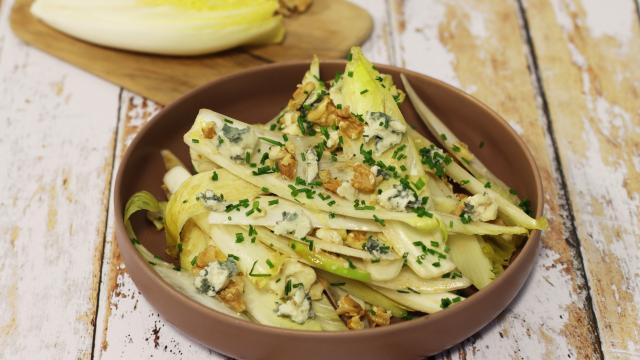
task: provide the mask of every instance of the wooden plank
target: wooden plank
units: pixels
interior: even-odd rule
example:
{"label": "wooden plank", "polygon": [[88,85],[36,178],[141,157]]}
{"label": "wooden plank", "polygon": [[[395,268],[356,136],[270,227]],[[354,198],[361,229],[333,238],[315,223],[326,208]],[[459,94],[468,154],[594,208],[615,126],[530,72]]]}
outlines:
{"label": "wooden plank", "polygon": [[525,0],[525,4],[547,102],[575,220],[576,228],[593,299],[595,315],[598,321],[603,353],[609,358],[640,358],[640,246],[640,120],[639,114],[640,70],[640,28],[635,5],[632,0],[598,1],[555,1]]}
{"label": "wooden plank", "polygon": [[[94,349],[94,357],[98,359],[144,358],[171,359],[178,357],[190,359],[204,359],[221,358],[222,356],[196,343],[183,335],[159,316],[139,292],[128,275],[119,254],[113,233],[113,209],[110,208],[103,264],[102,281],[99,297],[99,307],[96,325],[96,335]],[[143,123],[149,120],[160,108],[157,104],[124,90],[121,99],[121,109],[117,140],[115,170],[124,151]],[[364,52],[375,61],[386,62],[391,58],[387,46],[390,42],[386,2],[382,0],[371,1],[359,0],[354,2],[367,7],[374,18],[374,31],[371,40],[364,44]]]}
{"label": "wooden plank", "polygon": [[4,171],[0,179],[0,237],[0,329],[0,357],[27,359],[89,358],[92,350],[93,328],[109,187],[111,173],[118,89],[87,74],[25,45],[10,32],[7,17],[12,1],[4,1],[0,13],[0,35],[4,39],[0,60],[0,100],[2,136],[0,140],[0,162]]}
{"label": "wooden plank", "polygon": [[502,0],[464,1],[412,0],[402,1],[392,1],[396,62],[400,65],[431,75],[464,89],[487,104],[503,116],[526,141],[540,168],[545,190],[546,214],[552,226],[543,234],[543,244],[536,267],[522,292],[497,320],[461,345],[441,354],[438,358],[483,359],[524,358],[596,358],[599,350],[590,312],[578,254],[571,245],[570,216],[556,169],[557,164],[547,127],[547,120],[541,109],[535,81],[528,70],[531,64],[516,2]]}
{"label": "wooden plank", "polygon": [[[208,349],[183,336],[179,331],[164,321],[144,298],[126,272],[126,268],[120,257],[113,229],[114,223],[114,208],[109,208],[108,227],[104,255],[94,349],[94,358],[103,359],[118,359],[171,358],[180,357],[189,359],[208,358],[223,358]],[[161,109],[160,105],[124,90],[120,98],[120,110],[113,182],[121,158],[128,145],[146,122]]]}
{"label": "wooden plank", "polygon": [[17,0],[16,6],[11,15],[11,26],[19,37],[38,48],[112,82],[165,105],[185,94],[190,90],[218,77],[269,62],[309,58],[316,52],[319,56],[334,58],[344,56],[351,46],[362,43],[370,35],[372,22],[365,10],[343,0],[315,0],[313,5],[305,14],[286,19],[287,35],[282,44],[233,50],[195,57],[174,57],[150,55],[116,50],[87,43],[61,33],[46,25],[31,14],[30,7],[32,0]]}

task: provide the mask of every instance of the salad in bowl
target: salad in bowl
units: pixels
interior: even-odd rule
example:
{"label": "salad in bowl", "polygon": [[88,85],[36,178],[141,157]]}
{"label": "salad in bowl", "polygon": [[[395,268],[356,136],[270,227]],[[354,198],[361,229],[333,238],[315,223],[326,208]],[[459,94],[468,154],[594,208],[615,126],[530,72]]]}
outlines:
{"label": "salad in bowl", "polygon": [[[546,228],[546,219],[532,217],[527,201],[519,198],[515,191],[493,174],[418,97],[404,77],[406,93],[437,142],[431,141],[407,124],[399,106],[406,98],[390,76],[379,72],[362,54],[359,48],[352,48],[345,69],[330,79],[320,79],[320,63],[316,58],[278,115],[265,124],[252,124],[203,108],[183,138],[190,151],[191,164],[184,164],[168,150],[161,151],[166,170],[161,182],[167,198],[160,200],[145,190],[134,194],[125,205],[124,220],[129,238],[151,267],[172,286],[190,298],[214,310],[263,325],[311,331],[344,331],[387,326],[451,308],[491,283],[505,270],[532,230]],[[165,252],[176,261],[166,262],[149,252],[137,238],[129,219],[136,211],[146,211],[148,219],[165,235]]]}

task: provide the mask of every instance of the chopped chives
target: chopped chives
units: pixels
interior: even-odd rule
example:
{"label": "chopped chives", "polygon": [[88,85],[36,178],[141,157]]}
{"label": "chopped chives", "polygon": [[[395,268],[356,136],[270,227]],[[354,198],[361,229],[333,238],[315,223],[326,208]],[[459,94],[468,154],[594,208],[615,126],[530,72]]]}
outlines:
{"label": "chopped chives", "polygon": [[264,137],[260,137],[258,138],[264,141],[277,146],[282,147],[284,146],[284,144],[275,140]]}

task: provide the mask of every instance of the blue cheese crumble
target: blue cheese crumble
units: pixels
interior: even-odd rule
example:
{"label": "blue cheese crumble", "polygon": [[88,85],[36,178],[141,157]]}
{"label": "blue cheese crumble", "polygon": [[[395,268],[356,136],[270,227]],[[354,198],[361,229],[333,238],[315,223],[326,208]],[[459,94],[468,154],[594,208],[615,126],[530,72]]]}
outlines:
{"label": "blue cheese crumble", "polygon": [[406,126],[400,121],[391,118],[388,114],[381,112],[369,112],[367,115],[363,138],[365,142],[374,141],[374,147],[376,154],[380,155],[390,148],[400,143],[406,131]]}
{"label": "blue cheese crumble", "polygon": [[238,273],[236,265],[234,261],[228,258],[225,262],[216,261],[210,262],[205,268],[200,271],[194,280],[194,285],[199,292],[207,295],[208,296],[215,296],[220,291],[226,287],[230,278]]}
{"label": "blue cheese crumble", "polygon": [[410,190],[405,188],[399,184],[395,184],[393,187],[386,190],[381,193],[378,197],[378,203],[383,207],[390,210],[397,211],[404,211],[413,204],[417,201],[417,197],[414,192]]}
{"label": "blue cheese crumble", "polygon": [[311,299],[305,292],[303,287],[300,286],[294,289],[292,296],[283,303],[279,304],[277,302],[276,315],[283,317],[289,317],[294,323],[303,324],[309,318],[315,316],[311,306]]}
{"label": "blue cheese crumble", "polygon": [[296,239],[303,239],[312,229],[311,223],[308,217],[303,212],[296,210],[292,211],[283,211],[281,220],[277,221],[273,229],[274,233],[278,235],[284,235],[292,237]]}
{"label": "blue cheese crumble", "polygon": [[318,160],[315,149],[312,148],[307,150],[305,154],[304,159],[302,170],[304,180],[308,183],[312,182],[317,176],[319,171],[318,166]]}
{"label": "blue cheese crumble", "polygon": [[471,220],[484,222],[494,220],[497,218],[498,207],[496,203],[490,195],[485,192],[468,197],[464,200],[465,208],[471,210],[467,213],[471,218]]}
{"label": "blue cheese crumble", "polygon": [[382,242],[375,236],[369,236],[366,242],[362,244],[362,249],[366,251],[372,255],[375,259],[379,259],[383,255],[389,254],[390,250],[390,247]]}
{"label": "blue cheese crumble", "polygon": [[241,161],[245,159],[246,153],[253,153],[253,151],[257,142],[257,136],[250,126],[242,124],[231,124],[224,122],[221,127],[217,126],[220,131],[218,131],[217,140],[218,151],[223,155],[228,157],[233,160],[237,161]]}
{"label": "blue cheese crumble", "polygon": [[224,198],[223,194],[217,194],[211,190],[206,190],[206,191],[199,193],[196,198],[199,201],[204,205],[204,207],[211,211],[217,212],[221,212],[225,210],[227,204]]}

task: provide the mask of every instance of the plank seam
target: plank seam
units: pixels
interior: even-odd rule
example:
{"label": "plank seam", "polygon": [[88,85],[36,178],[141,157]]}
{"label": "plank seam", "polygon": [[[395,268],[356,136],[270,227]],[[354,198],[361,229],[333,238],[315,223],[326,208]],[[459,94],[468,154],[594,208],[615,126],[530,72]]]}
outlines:
{"label": "plank seam", "polygon": [[580,269],[579,274],[582,278],[586,287],[585,302],[588,308],[589,321],[592,325],[596,339],[599,358],[604,360],[604,355],[602,349],[602,343],[597,318],[593,306],[591,287],[586,274],[585,267],[580,241],[577,230],[573,208],[570,200],[566,177],[563,170],[561,157],[554,130],[552,124],[552,119],[542,78],[540,72],[537,56],[530,29],[527,12],[522,0],[516,0],[519,14],[521,18],[528,55],[531,63],[529,67],[534,82],[533,86],[537,91],[540,97],[541,105],[544,116],[544,125],[549,135],[553,151],[552,165],[558,176],[560,197],[559,201],[561,205],[565,205],[567,210],[569,245],[575,249]]}
{"label": "plank seam", "polygon": [[118,95],[118,103],[113,146],[112,157],[112,162],[110,172],[109,171],[110,176],[108,180],[109,187],[107,197],[109,199],[106,211],[105,221],[105,229],[103,239],[102,254],[100,254],[99,280],[97,290],[95,313],[93,320],[94,327],[93,328],[93,333],[91,347],[91,353],[90,358],[95,359],[95,350],[97,331],[97,318],[99,314],[100,300],[100,295],[102,283],[102,275],[105,259],[105,249],[108,233],[107,229],[110,211],[112,206],[111,198],[112,186],[112,182],[114,175],[118,147],[119,127],[121,119],[123,88],[120,87]]}
{"label": "plank seam", "polygon": [[265,57],[252,53],[251,52],[247,50],[243,50],[242,53],[247,55],[254,59],[255,59],[262,62],[266,64],[270,64],[274,63],[274,61]]}
{"label": "plank seam", "polygon": [[386,32],[383,27],[383,32],[387,33],[387,37],[389,40],[388,58],[387,59],[390,65],[398,66],[397,65],[398,62],[396,56],[396,41],[395,28],[393,18],[393,7],[392,0],[386,0],[385,4],[387,12],[386,16],[387,20]]}

